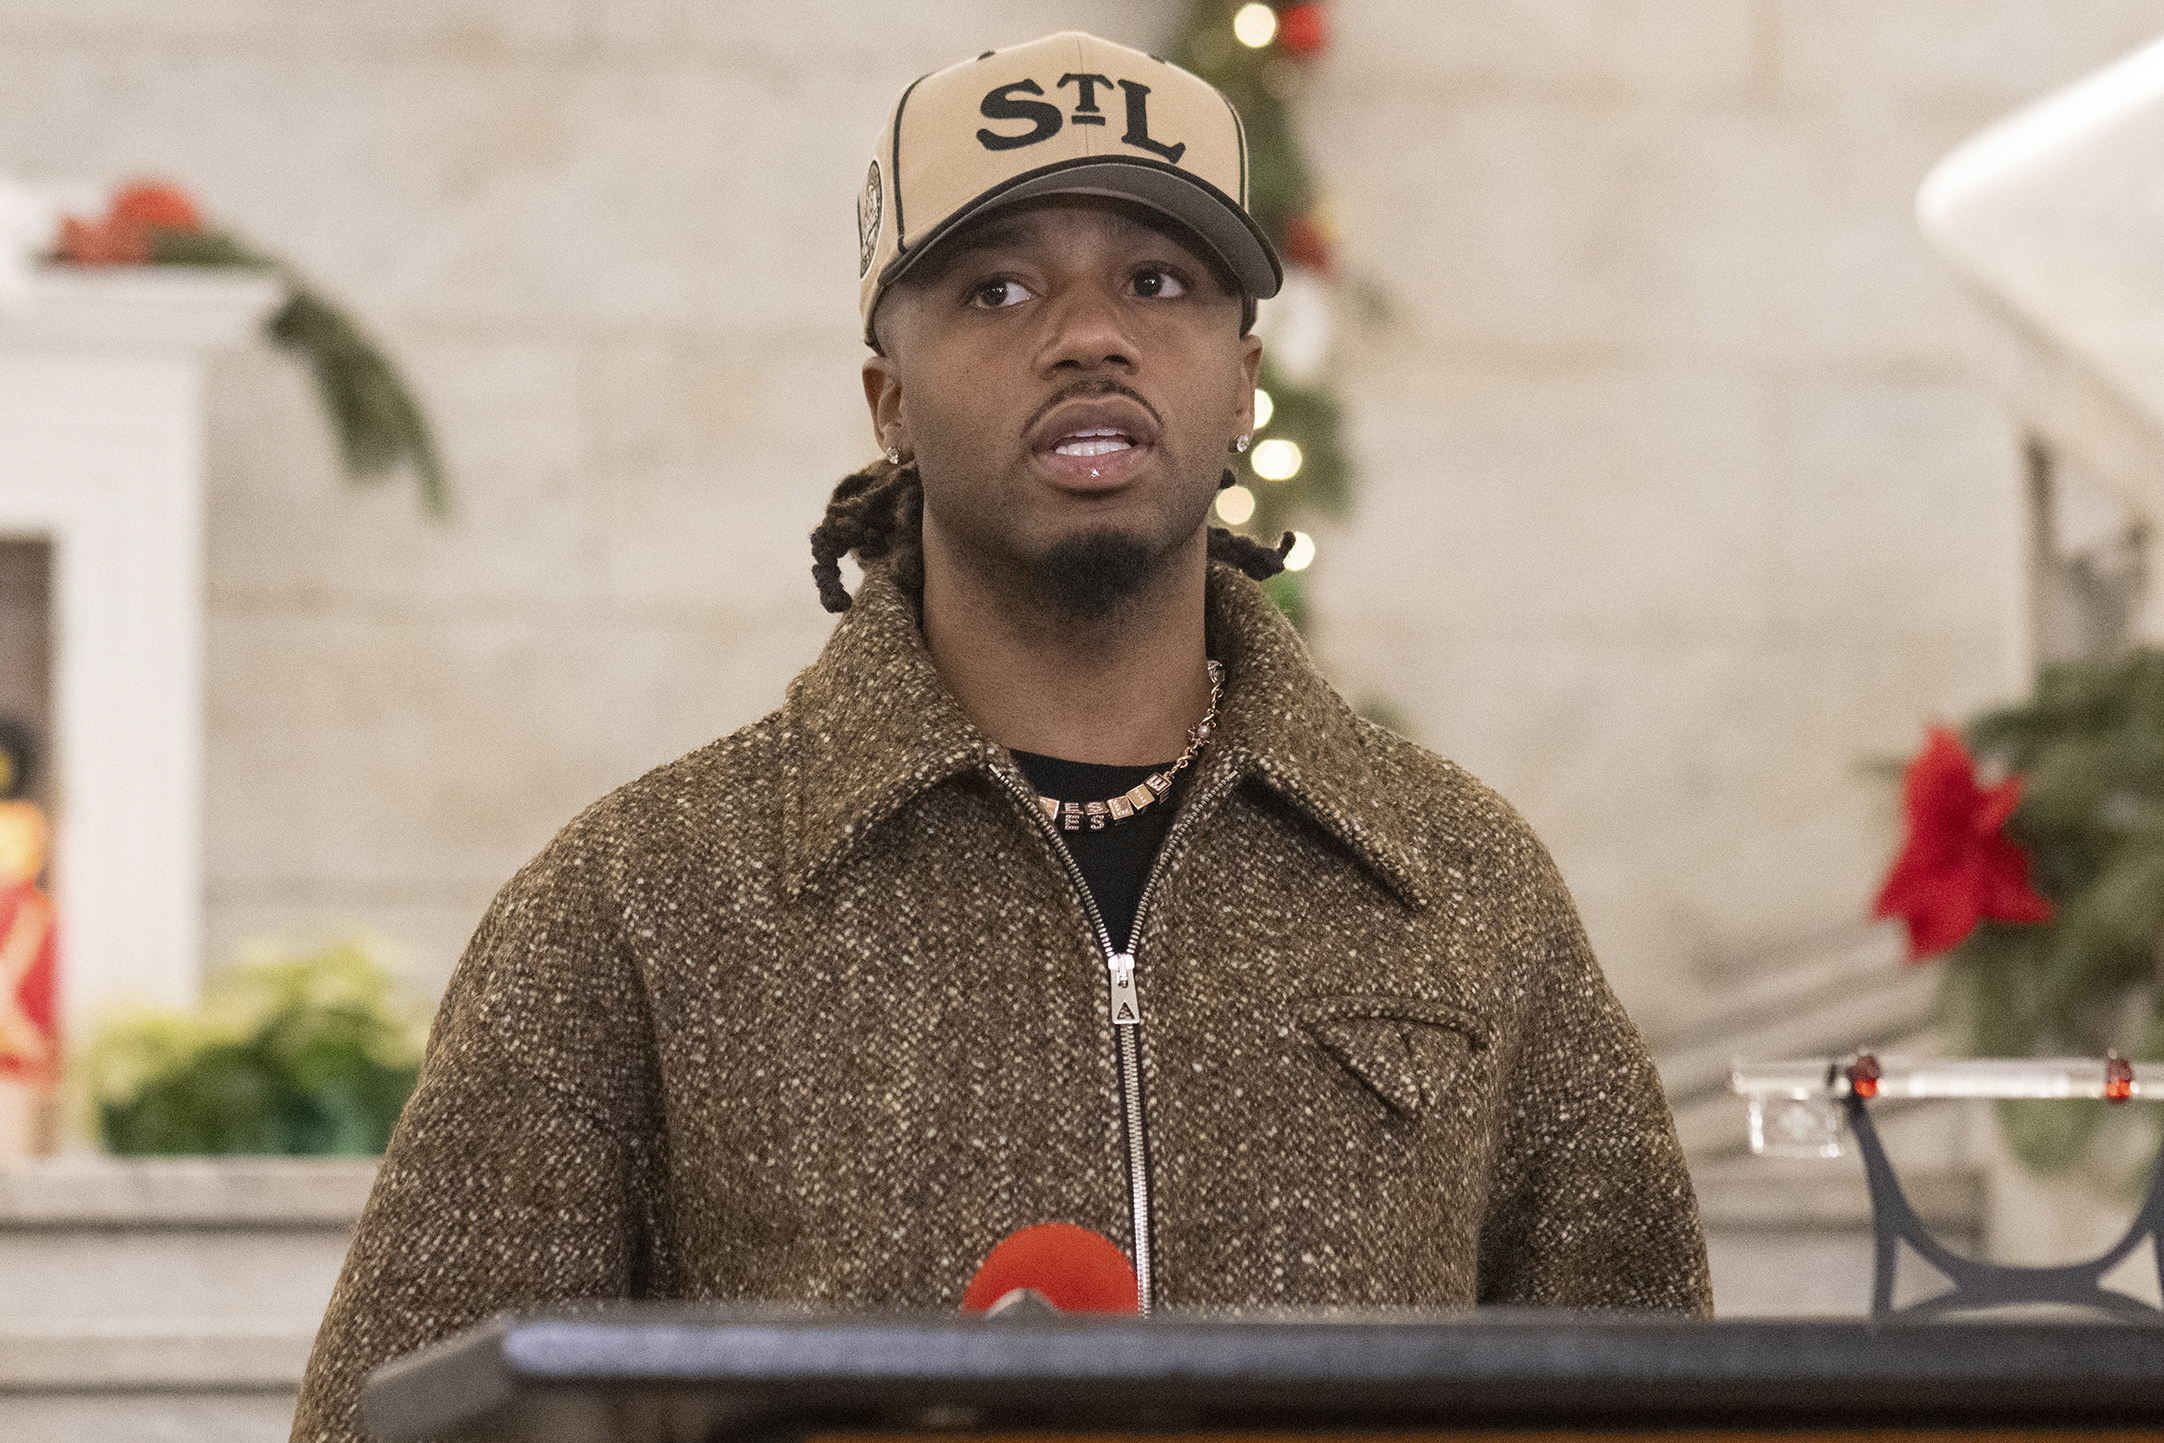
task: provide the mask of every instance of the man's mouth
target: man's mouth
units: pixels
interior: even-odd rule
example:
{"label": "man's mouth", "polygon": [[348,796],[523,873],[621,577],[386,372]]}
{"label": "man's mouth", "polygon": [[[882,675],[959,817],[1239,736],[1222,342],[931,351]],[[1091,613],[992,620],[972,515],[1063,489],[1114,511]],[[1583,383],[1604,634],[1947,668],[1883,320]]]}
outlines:
{"label": "man's mouth", "polygon": [[1116,393],[1090,398],[1071,397],[1049,408],[1031,424],[1029,440],[1033,450],[1072,481],[1085,475],[1093,485],[1111,480],[1115,471],[1138,464],[1159,439],[1158,419],[1139,398]]}
{"label": "man's mouth", "polygon": [[1131,436],[1119,430],[1107,428],[1095,428],[1065,434],[1052,449],[1054,454],[1077,457],[1096,457],[1131,448],[1135,443]]}

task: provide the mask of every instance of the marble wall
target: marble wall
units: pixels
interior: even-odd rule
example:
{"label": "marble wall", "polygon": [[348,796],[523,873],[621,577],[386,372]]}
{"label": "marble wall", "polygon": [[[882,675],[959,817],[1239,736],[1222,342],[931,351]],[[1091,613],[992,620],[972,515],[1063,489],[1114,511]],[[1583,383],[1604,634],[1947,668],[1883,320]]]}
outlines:
{"label": "marble wall", "polygon": [[1343,46],[1316,86],[1310,131],[1339,199],[1350,267],[1388,293],[1389,311],[1347,347],[1344,370],[1365,477],[1361,515],[1324,543],[1319,577],[1320,645],[1349,695],[1392,694],[1433,744],[1499,785],[1551,840],[1618,989],[1655,1031],[1705,989],[1863,917],[1891,851],[1895,794],[1867,765],[1912,751],[1927,719],[1953,719],[2023,686],[2026,674],[2025,519],[2017,440],[1975,375],[1980,322],[1913,226],[1913,192],[1935,158],[1991,118],[2164,32],[2164,4],[2036,4],[1899,0],[1451,5],[1379,3],[1344,7]]}
{"label": "marble wall", "polygon": [[[1316,650],[1352,699],[1389,701],[1418,736],[1512,796],[1555,847],[1619,989],[1654,1028],[1728,971],[1861,916],[1890,842],[1889,797],[1857,764],[1911,748],[1923,723],[2007,693],[2023,676],[2022,510],[2015,441],[1969,364],[1976,323],[1910,222],[1912,192],[1932,160],[1987,119],[2164,31],[2160,0],[1340,0],[1334,53],[1310,78],[1302,110],[1363,302],[1342,327],[1340,367],[1361,479],[1357,514],[1318,535]],[[424,986],[437,985],[492,891],[572,813],[611,786],[768,710],[825,634],[803,540],[832,481],[871,453],[856,380],[853,197],[885,103],[914,74],[1064,24],[1154,46],[1172,7],[1141,2],[688,4],[648,0],[0,0],[0,171],[35,180],[168,175],[348,301],[400,355],[439,425],[459,504],[451,525],[427,521],[407,488],[348,489],[300,371],[268,350],[239,355],[218,372],[211,439],[208,869],[212,945],[367,924],[405,943]]]}

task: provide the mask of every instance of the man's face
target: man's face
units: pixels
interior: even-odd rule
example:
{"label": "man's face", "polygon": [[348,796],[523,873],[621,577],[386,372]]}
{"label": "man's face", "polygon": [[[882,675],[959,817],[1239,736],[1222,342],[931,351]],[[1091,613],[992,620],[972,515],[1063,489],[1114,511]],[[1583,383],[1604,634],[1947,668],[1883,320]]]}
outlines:
{"label": "man's face", "polygon": [[1185,545],[1197,544],[1231,438],[1250,428],[1260,342],[1240,335],[1241,303],[1196,248],[1146,221],[1147,212],[1095,198],[1063,198],[1002,211],[953,238],[882,302],[876,321],[887,355],[868,359],[863,376],[880,442],[914,454],[924,484],[927,563],[937,551],[980,574],[1074,592],[1075,610],[1102,612]]}

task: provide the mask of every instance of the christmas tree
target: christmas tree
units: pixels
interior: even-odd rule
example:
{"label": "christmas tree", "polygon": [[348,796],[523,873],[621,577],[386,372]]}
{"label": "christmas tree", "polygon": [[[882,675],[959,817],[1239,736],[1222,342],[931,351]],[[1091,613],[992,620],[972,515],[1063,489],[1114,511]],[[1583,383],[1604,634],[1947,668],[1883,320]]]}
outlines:
{"label": "christmas tree", "polygon": [[[1285,284],[1278,297],[1264,304],[1265,353],[1257,403],[1255,438],[1237,485],[1219,494],[1216,519],[1270,544],[1309,517],[1342,515],[1349,502],[1349,473],[1342,446],[1340,410],[1328,380],[1335,286],[1331,227],[1293,130],[1290,108],[1328,42],[1328,6],[1318,3],[1268,5],[1231,0],[1194,0],[1167,58],[1209,81],[1230,98],[1242,117],[1248,143],[1250,208],[1286,263]],[[1314,542],[1301,531],[1283,573],[1269,584],[1275,598],[1297,624],[1304,620],[1302,574],[1315,556]]]}

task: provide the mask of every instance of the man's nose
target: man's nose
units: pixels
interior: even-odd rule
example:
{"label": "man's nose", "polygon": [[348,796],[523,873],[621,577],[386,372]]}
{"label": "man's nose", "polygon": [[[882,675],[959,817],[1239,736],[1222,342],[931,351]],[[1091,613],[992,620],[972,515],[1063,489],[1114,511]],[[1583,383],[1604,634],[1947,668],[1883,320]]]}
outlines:
{"label": "man's nose", "polygon": [[1132,367],[1136,358],[1135,339],[1129,327],[1129,314],[1120,297],[1101,285],[1080,284],[1061,288],[1052,301],[1043,359],[1046,370],[1066,368],[1092,369],[1106,365]]}

